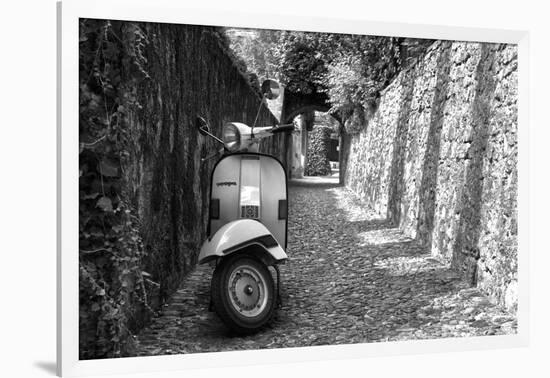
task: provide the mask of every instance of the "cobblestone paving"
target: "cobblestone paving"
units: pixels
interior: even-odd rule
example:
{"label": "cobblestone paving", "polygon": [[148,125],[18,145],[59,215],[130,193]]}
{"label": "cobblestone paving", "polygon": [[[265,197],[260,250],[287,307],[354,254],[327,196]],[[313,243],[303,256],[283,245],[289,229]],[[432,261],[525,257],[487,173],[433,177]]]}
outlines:
{"label": "cobblestone paving", "polygon": [[243,337],[230,334],[215,314],[208,311],[210,279],[214,268],[207,266],[200,266],[186,278],[181,287],[152,324],[137,336],[136,356],[320,345],[504,334],[516,333],[517,327],[516,317],[495,306],[478,290],[464,284],[441,262],[427,254],[426,250],[383,221],[363,210],[353,195],[344,188],[318,180],[312,185],[305,179],[290,186],[290,201],[288,253],[290,260],[281,267],[283,285],[281,293],[283,304],[268,327],[254,335]]}

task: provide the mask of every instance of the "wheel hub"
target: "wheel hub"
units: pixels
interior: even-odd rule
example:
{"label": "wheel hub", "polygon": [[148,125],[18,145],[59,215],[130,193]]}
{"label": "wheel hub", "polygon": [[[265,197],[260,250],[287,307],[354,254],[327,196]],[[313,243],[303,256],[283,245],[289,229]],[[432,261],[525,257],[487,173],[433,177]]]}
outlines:
{"label": "wheel hub", "polygon": [[229,295],[232,306],[243,316],[252,317],[256,316],[263,311],[267,303],[266,298],[267,287],[264,279],[260,273],[253,267],[249,265],[236,267],[231,274],[229,280]]}

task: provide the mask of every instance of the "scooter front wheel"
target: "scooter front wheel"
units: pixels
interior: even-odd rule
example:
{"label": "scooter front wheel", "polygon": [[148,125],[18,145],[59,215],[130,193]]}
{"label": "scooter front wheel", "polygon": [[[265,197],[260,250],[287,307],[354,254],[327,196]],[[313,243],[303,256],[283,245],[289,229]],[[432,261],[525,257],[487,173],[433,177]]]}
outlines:
{"label": "scooter front wheel", "polygon": [[215,270],[212,279],[211,292],[215,310],[225,324],[234,331],[241,334],[249,334],[257,331],[271,319],[275,308],[274,281],[267,267],[260,261],[247,255],[235,255],[222,260]]}

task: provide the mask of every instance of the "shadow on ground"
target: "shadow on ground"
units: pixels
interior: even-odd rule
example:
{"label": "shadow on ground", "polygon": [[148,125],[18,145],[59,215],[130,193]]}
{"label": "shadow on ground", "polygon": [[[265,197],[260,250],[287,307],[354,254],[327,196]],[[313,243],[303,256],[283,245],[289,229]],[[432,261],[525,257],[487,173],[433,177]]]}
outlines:
{"label": "shadow on ground", "polygon": [[322,183],[293,183],[290,187],[288,262],[281,267],[283,307],[277,311],[271,324],[255,335],[240,337],[230,334],[215,313],[208,311],[212,267],[201,266],[188,276],[161,315],[138,336],[137,355],[149,355],[338,344],[514,333],[516,328],[515,318],[493,305],[476,289],[469,288],[443,263],[431,257],[425,248],[404,235],[390,223],[363,209],[351,193],[339,185]]}

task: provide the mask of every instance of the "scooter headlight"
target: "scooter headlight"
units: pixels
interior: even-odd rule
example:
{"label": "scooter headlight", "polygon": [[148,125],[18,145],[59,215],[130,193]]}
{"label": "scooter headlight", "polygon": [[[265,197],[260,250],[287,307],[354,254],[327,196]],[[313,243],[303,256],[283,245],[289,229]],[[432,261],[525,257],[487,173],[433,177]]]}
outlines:
{"label": "scooter headlight", "polygon": [[238,129],[235,125],[229,123],[224,125],[223,130],[223,141],[226,147],[229,151],[233,152],[237,151],[240,147],[241,141],[241,135]]}

